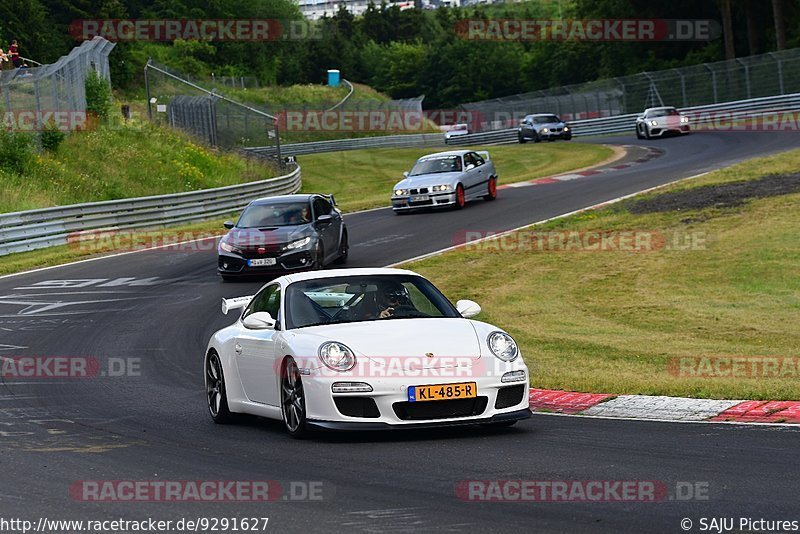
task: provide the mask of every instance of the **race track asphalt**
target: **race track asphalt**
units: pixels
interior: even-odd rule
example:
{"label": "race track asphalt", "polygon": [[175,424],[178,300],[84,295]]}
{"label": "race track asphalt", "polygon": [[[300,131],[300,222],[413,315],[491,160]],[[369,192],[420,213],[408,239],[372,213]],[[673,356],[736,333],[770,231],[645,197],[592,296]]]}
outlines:
{"label": "race track asphalt", "polygon": [[[289,439],[278,422],[249,418],[234,426],[213,425],[206,411],[201,359],[210,334],[232,320],[219,312],[220,298],[252,294],[259,282],[223,283],[216,276],[214,247],[179,252],[155,250],[85,262],[0,279],[0,356],[79,356],[96,358],[102,370],[116,371],[119,363],[138,365],[121,376],[99,376],[90,379],[6,378],[0,386],[0,519],[165,519],[209,517],[269,517],[269,529],[283,532],[338,531],[358,532],[505,531],[518,527],[530,532],[681,532],[682,517],[698,523],[700,517],[744,517],[798,520],[797,433],[792,428],[644,422],[537,415],[507,430],[460,429],[381,433],[327,434],[306,442]],[[350,266],[381,266],[450,246],[465,230],[502,231],[758,156],[799,146],[796,133],[730,133],[697,133],[687,137],[639,142],[628,136],[602,138],[592,142],[652,146],[664,151],[662,156],[628,168],[572,181],[502,190],[497,202],[476,202],[464,210],[396,216],[386,209],[346,215],[352,245]],[[70,494],[70,487],[85,480],[276,480],[285,489],[305,480],[322,483],[322,499],[263,503],[233,502],[84,502]],[[656,481],[669,492],[661,502],[467,502],[456,496],[456,486],[464,480]],[[707,499],[681,500],[687,488],[707,488]]]}

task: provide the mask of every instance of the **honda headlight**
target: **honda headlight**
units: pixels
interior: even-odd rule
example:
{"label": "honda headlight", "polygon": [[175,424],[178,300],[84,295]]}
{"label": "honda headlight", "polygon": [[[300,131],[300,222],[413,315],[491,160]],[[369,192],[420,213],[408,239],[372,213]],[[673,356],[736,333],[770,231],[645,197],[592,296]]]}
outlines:
{"label": "honda headlight", "polygon": [[310,243],[312,237],[304,237],[304,238],[294,241],[285,246],[285,250],[293,250],[298,249],[304,247]]}
{"label": "honda headlight", "polygon": [[448,191],[452,189],[453,188],[449,185],[436,185],[430,189],[434,192],[439,192]]}
{"label": "honda headlight", "polygon": [[409,190],[407,189],[397,189],[394,191],[394,195],[397,196],[405,196],[409,194]]}
{"label": "honda headlight", "polygon": [[504,361],[509,362],[515,360],[519,354],[519,351],[516,343],[511,336],[503,332],[497,331],[491,333],[487,339],[487,343],[490,350],[495,356]]}
{"label": "honda headlight", "polygon": [[326,342],[320,346],[318,353],[319,357],[326,366],[336,371],[347,371],[353,368],[356,362],[355,354],[344,344],[337,342]]}
{"label": "honda headlight", "polygon": [[219,242],[219,248],[223,251],[231,253],[241,253],[240,249],[230,244],[226,241],[224,239]]}

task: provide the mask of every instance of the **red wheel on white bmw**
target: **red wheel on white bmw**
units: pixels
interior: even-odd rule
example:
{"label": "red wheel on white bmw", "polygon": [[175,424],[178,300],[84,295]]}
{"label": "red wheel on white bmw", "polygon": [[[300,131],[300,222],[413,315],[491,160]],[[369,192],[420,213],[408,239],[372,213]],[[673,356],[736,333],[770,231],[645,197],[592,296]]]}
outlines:
{"label": "red wheel on white bmw", "polygon": [[456,188],[456,209],[461,209],[465,207],[466,202],[464,189],[462,184],[458,184]]}
{"label": "red wheel on white bmw", "polygon": [[489,180],[487,194],[483,198],[488,201],[495,200],[497,197],[497,190],[496,179],[493,175]]}

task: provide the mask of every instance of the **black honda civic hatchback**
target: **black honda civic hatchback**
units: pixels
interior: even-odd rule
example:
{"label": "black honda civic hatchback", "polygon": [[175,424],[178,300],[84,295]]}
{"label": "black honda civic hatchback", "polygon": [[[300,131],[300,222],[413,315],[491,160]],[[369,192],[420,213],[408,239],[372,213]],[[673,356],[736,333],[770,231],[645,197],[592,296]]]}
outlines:
{"label": "black honda civic hatchback", "polygon": [[349,247],[346,225],[332,195],[306,194],[269,197],[255,200],[246,207],[236,223],[227,220],[224,224],[229,230],[218,244],[218,272],[224,280],[256,275],[279,274],[302,270],[321,269],[330,262],[346,263]]}

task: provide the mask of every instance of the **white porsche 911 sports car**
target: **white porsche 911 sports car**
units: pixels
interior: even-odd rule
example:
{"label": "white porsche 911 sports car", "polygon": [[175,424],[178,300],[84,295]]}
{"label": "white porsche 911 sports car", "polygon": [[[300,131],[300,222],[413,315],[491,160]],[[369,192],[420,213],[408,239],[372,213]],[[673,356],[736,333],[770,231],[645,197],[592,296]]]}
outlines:
{"label": "white porsche 911 sports car", "polygon": [[213,334],[203,361],[208,408],[215,423],[230,422],[233,413],[245,413],[282,420],[288,432],[296,438],[316,429],[364,430],[469,424],[510,425],[531,415],[528,403],[529,372],[512,337],[496,326],[470,319],[481,311],[473,301],[461,300],[454,306],[430,281],[408,270],[370,268],[306,272],[283,276],[265,285],[256,295],[223,300],[223,313],[244,307],[237,322]]}

